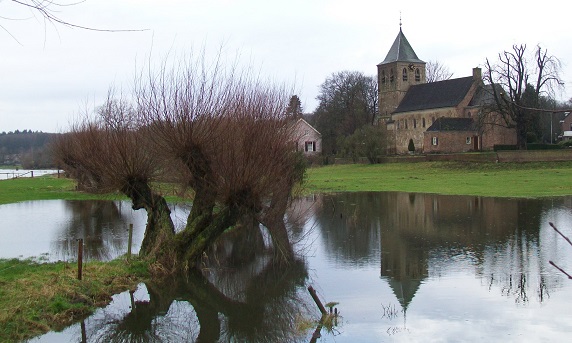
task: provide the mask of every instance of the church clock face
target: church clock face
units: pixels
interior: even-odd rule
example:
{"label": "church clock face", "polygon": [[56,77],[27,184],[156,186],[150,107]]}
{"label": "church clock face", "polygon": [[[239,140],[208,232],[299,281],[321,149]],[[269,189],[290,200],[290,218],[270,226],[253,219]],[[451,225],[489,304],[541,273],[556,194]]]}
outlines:
{"label": "church clock face", "polygon": [[416,67],[412,64],[409,64],[408,66],[409,70],[413,71],[415,68]]}

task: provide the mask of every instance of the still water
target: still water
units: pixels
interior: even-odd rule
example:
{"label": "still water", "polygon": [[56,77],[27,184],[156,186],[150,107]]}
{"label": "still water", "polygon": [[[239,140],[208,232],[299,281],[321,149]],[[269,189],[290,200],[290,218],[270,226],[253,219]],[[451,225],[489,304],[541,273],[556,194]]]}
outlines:
{"label": "still water", "polygon": [[[34,257],[49,261],[64,261],[77,260],[78,239],[84,239],[84,259],[107,261],[127,253],[128,234],[129,226],[133,224],[133,241],[132,252],[137,253],[143,238],[146,222],[146,213],[142,211],[132,211],[130,202],[124,201],[102,201],[54,200],[47,201],[32,201],[0,205],[0,258],[27,258]],[[184,205],[171,205],[173,220],[180,225],[188,213],[188,207]]]}
{"label": "still water", "polygon": [[[551,221],[566,235],[572,238],[572,197],[529,200],[400,193],[349,193],[308,197],[295,203],[288,212],[287,221],[300,259],[289,266],[275,267],[272,256],[263,252],[257,255],[252,252],[268,242],[253,235],[224,237],[210,256],[218,268],[211,268],[205,275],[191,274],[183,279],[153,284],[141,284],[136,291],[116,295],[111,305],[98,311],[91,317],[60,332],[47,333],[32,342],[189,342],[310,342],[315,328],[307,325],[303,331],[297,330],[302,318],[318,319],[319,315],[306,289],[311,284],[324,302],[334,301],[341,315],[332,329],[323,328],[318,342],[560,342],[572,338],[572,281],[551,265],[550,261],[572,273],[572,247],[548,225]],[[128,223],[134,224],[135,251],[142,238],[146,215],[131,210],[127,202],[41,201],[0,206],[0,257],[38,256],[42,254],[49,260],[74,260],[74,241],[83,235],[90,258],[109,259],[126,253]],[[181,223],[189,209],[178,205],[172,213]]]}

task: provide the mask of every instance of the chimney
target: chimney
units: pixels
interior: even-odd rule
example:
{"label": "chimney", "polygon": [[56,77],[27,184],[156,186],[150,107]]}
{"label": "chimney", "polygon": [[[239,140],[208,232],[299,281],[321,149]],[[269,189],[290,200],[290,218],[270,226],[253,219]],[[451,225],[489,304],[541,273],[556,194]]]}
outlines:
{"label": "chimney", "polygon": [[475,68],[473,68],[473,79],[476,81],[482,81],[482,75],[481,68],[477,67]]}

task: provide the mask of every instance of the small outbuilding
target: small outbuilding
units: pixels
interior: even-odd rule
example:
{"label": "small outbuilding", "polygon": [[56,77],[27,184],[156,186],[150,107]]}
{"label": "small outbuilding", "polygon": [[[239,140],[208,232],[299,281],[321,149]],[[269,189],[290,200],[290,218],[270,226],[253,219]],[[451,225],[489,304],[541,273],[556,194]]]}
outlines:
{"label": "small outbuilding", "polygon": [[321,133],[319,132],[311,125],[304,119],[299,118],[294,125],[294,132],[296,143],[296,151],[303,151],[305,156],[312,156],[320,154],[322,150],[322,142]]}
{"label": "small outbuilding", "polygon": [[479,135],[472,118],[449,118],[443,117],[436,120],[424,133],[424,152],[429,153],[447,153],[460,152],[479,151]]}

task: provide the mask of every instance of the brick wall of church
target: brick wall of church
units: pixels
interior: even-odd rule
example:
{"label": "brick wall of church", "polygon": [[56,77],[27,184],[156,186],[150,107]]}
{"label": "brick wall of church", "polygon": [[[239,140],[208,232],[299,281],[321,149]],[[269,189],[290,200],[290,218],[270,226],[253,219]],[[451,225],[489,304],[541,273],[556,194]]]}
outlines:
{"label": "brick wall of church", "polygon": [[437,119],[441,117],[458,117],[459,115],[457,111],[453,108],[446,108],[444,109],[437,109],[399,115],[399,114],[393,116],[394,123],[393,127],[394,131],[395,153],[400,154],[404,154],[408,153],[408,144],[410,139],[412,138],[417,152],[424,152],[424,133],[433,123]]}
{"label": "brick wall of church", "polygon": [[482,150],[492,150],[494,147],[494,145],[516,145],[517,138],[516,137],[516,132],[514,128],[510,129],[505,127],[494,125],[488,125],[485,129],[482,135]]}
{"label": "brick wall of church", "polygon": [[424,153],[443,153],[464,152],[475,151],[474,146],[474,137],[478,134],[475,132],[445,131],[440,132],[427,132],[424,136]]}

